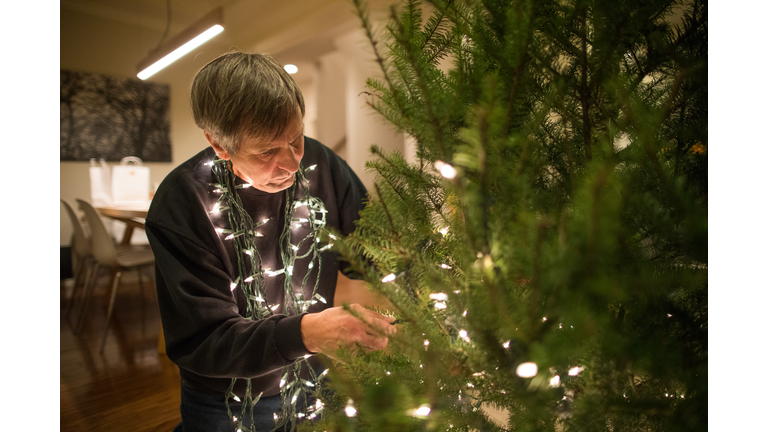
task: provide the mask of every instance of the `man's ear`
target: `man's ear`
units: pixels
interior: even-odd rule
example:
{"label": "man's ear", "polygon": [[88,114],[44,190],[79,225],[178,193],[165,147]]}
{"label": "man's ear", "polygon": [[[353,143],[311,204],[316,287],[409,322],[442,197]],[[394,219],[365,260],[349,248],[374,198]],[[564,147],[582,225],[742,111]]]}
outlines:
{"label": "man's ear", "polygon": [[204,135],[206,139],[217,154],[220,159],[229,160],[230,156],[228,152],[218,143],[213,139],[212,134],[208,130],[204,130]]}

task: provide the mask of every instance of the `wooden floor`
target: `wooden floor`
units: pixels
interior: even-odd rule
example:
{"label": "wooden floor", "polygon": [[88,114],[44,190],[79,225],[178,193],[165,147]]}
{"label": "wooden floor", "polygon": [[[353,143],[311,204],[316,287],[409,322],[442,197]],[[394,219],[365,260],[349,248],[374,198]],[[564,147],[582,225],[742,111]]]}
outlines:
{"label": "wooden floor", "polygon": [[159,316],[154,288],[147,280],[149,276],[146,269],[143,288],[137,283],[126,283],[120,287],[103,355],[98,352],[106,316],[105,288],[108,274],[103,276],[101,286],[96,289],[85,313],[86,321],[79,335],[74,335],[73,330],[77,309],[80,304],[79,294],[68,318],[65,314],[72,288],[61,284],[60,352],[60,431],[172,431],[180,420],[180,379],[178,369],[164,354],[158,353]]}
{"label": "wooden floor", "polygon": [[[159,315],[154,287],[147,281],[149,274],[145,272],[143,289],[138,283],[121,283],[103,355],[98,353],[107,312],[106,293],[108,274],[104,273],[85,311],[86,321],[79,335],[73,335],[73,329],[81,299],[82,286],[77,292],[74,305],[68,317],[66,312],[72,288],[61,285],[60,351],[60,431],[152,431],[171,432],[180,421],[180,379],[178,368],[163,354],[158,354]],[[351,281],[340,274],[334,304],[353,303],[381,306],[387,303],[377,296],[367,291],[360,281]]]}

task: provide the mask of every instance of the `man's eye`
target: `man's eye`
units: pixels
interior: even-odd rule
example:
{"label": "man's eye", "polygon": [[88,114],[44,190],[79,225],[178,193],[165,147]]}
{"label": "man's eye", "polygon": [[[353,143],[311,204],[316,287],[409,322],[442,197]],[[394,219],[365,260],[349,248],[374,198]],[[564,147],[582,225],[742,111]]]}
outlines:
{"label": "man's eye", "polygon": [[277,153],[277,150],[273,149],[271,150],[269,150],[260,154],[260,156],[264,157],[268,157],[272,156]]}

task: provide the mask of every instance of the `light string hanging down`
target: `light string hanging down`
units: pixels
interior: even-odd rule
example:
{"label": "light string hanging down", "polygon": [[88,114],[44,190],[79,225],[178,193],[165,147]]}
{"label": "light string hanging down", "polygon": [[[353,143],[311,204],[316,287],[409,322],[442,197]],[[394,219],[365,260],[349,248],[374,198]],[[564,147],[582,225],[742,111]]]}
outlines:
{"label": "light string hanging down", "polygon": [[[281,305],[286,315],[298,315],[307,311],[312,304],[328,302],[318,292],[322,259],[321,253],[333,244],[321,245],[321,239],[323,232],[330,238],[335,238],[326,228],[326,210],[322,201],[309,194],[309,182],[304,173],[315,169],[314,165],[306,169],[301,165],[293,185],[284,191],[285,221],[279,239],[283,268],[273,271],[264,268],[256,239],[263,236],[255,229],[271,221],[266,219],[255,222],[244,208],[237,191],[251,186],[250,184],[236,185],[236,177],[232,172],[231,161],[215,158],[209,164],[217,182],[210,184],[219,197],[211,210],[211,214],[227,213],[229,228],[216,228],[217,233],[224,235],[224,241],[232,241],[238,263],[238,276],[230,286],[232,292],[239,286],[247,301],[246,319],[259,320],[272,316]],[[308,355],[283,369],[280,390],[283,405],[275,420],[275,429],[296,418],[314,418],[322,412],[323,404],[319,402],[299,409],[296,405],[297,400],[303,399],[305,406],[311,397],[317,398],[321,391],[320,381],[328,372],[317,374],[307,360],[312,356]],[[262,394],[252,395],[250,378],[246,378],[246,389],[243,400],[233,392],[237,378],[233,378],[225,397],[228,414],[236,424],[237,429],[252,431],[251,427],[243,423],[247,409],[253,412],[253,407],[259,400]],[[272,305],[267,304],[265,277],[273,277],[285,273],[283,285],[284,303]],[[308,262],[306,274],[294,289],[293,275],[297,260]],[[317,267],[316,275],[310,298],[303,297],[313,267]],[[293,229],[300,226],[307,226],[308,230],[305,236],[293,244]],[[242,403],[241,416],[233,416],[230,407],[230,399]],[[312,381],[302,379],[299,374],[305,364]],[[306,216],[296,217],[300,208],[306,208]],[[304,247],[308,248],[303,254],[298,253]]]}

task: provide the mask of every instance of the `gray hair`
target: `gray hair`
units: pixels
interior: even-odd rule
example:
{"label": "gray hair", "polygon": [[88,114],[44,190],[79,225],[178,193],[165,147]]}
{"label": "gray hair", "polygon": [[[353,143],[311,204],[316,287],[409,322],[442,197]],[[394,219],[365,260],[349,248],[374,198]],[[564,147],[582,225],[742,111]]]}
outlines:
{"label": "gray hair", "polygon": [[298,86],[290,75],[270,56],[254,53],[230,52],[211,61],[197,72],[191,86],[190,102],[196,124],[200,128],[210,132],[214,140],[228,152],[234,155],[238,150],[243,139],[253,137],[277,138],[294,122],[302,120],[305,113],[305,108],[303,96]]}

